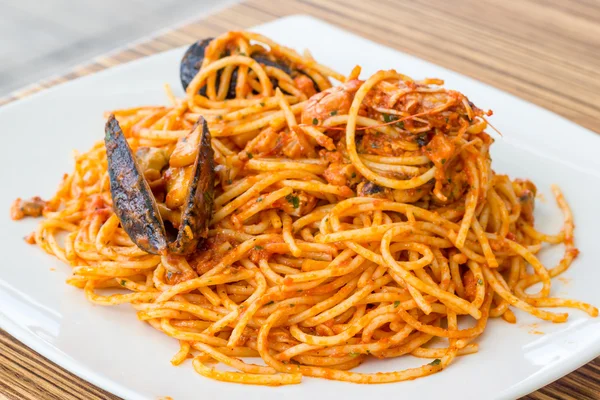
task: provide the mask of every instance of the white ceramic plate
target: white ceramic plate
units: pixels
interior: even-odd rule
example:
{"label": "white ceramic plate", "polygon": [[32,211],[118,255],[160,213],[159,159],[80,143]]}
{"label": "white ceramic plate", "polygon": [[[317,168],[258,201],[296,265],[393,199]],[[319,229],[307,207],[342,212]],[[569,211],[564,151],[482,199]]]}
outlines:
{"label": "white ceramic plate", "polygon": [[[103,111],[116,108],[167,103],[161,86],[168,81],[176,89],[180,88],[178,70],[183,48],[143,59],[58,86],[0,109],[0,124],[3,143],[0,198],[0,326],[28,346],[81,377],[113,393],[129,399],[154,399],[160,396],[171,396],[176,400],[207,398],[299,399],[331,393],[345,399],[381,398],[392,395],[407,399],[501,399],[518,397],[545,385],[600,355],[600,321],[575,310],[565,324],[546,323],[519,312],[516,326],[494,319],[479,341],[480,353],[457,359],[449,368],[441,373],[414,381],[383,385],[361,385],[306,378],[301,385],[275,388],[246,386],[216,382],[197,375],[188,361],[177,369],[168,362],[178,348],[177,343],[137,320],[134,311],[127,305],[109,308],[91,305],[84,297],[83,292],[64,283],[71,269],[21,239],[37,225],[35,220],[12,222],[7,212],[13,198],[37,195],[50,196],[55,190],[63,173],[72,170],[72,149],[85,150],[103,137]],[[315,19],[304,16],[292,16],[263,25],[254,29],[281,43],[300,50],[308,47],[319,61],[345,74],[357,63],[363,67],[363,77],[385,68],[394,68],[415,78],[438,77],[445,79],[448,87],[463,91],[481,108],[494,110],[493,124],[505,135],[498,138],[492,150],[494,170],[516,177],[527,177],[535,182],[546,200],[537,201],[536,216],[540,229],[555,232],[561,227],[561,216],[548,190],[554,182],[562,187],[574,211],[576,226],[576,242],[582,253],[561,281],[555,279],[552,293],[557,296],[568,296],[599,305],[600,257],[596,227],[599,219],[600,158],[596,157],[600,142],[599,136],[541,108],[459,74],[371,42]],[[396,360],[368,361],[358,371],[389,371],[422,364],[423,360],[407,358]],[[542,260],[550,266],[560,258],[558,250],[543,253]]]}

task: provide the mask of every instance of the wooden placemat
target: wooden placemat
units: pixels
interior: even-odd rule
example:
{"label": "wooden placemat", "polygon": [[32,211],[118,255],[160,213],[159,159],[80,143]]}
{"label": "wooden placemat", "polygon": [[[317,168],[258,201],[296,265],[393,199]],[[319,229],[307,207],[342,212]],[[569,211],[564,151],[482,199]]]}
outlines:
{"label": "wooden placemat", "polygon": [[[140,44],[105,55],[84,66],[78,67],[66,75],[45,80],[0,100],[0,105],[19,99],[49,87],[123,63],[190,43],[208,36],[214,36],[229,30],[243,29],[290,14],[306,14],[315,16],[372,40],[432,62],[487,83],[544,107],[596,132],[600,133],[600,15],[600,2],[593,0],[458,0],[454,1],[432,0],[287,0],[252,0],[234,6],[198,21],[158,35]],[[0,330],[0,399],[119,399],[59,367]],[[534,400],[564,399],[575,400],[600,399],[600,357],[593,362],[524,398]],[[357,54],[357,60],[368,55]]]}

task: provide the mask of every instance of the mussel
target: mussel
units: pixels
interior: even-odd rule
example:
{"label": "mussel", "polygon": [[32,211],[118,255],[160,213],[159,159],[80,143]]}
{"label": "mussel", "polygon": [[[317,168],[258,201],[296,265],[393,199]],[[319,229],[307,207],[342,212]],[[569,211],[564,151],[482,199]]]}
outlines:
{"label": "mussel", "polygon": [[211,136],[206,122],[201,116],[191,132],[201,128],[201,135],[184,203],[181,207],[181,215],[178,229],[169,225],[165,227],[157,202],[138,162],[133,154],[118,122],[112,114],[106,123],[105,132],[105,144],[107,155],[110,186],[114,210],[123,228],[137,246],[148,253],[165,255],[169,253],[183,255],[191,253],[208,237],[208,225],[212,216],[215,168],[214,161],[214,153],[211,146]]}
{"label": "mussel", "polygon": [[[206,38],[191,45],[185,53],[180,64],[180,78],[184,91],[188,86],[200,69],[205,55],[205,51],[209,43],[215,38]],[[300,72],[293,69],[287,61],[277,58],[271,54],[265,53],[255,53],[250,56],[259,63],[263,65],[277,68],[292,76]],[[235,98],[236,93],[235,90],[237,79],[237,67],[233,72],[231,77],[230,84],[226,98],[229,99]],[[199,94],[206,96],[206,87],[201,87]],[[273,87],[277,87],[277,82],[272,78]],[[217,85],[221,80],[217,78]],[[224,57],[230,54],[223,54]],[[220,70],[217,76],[220,77]]]}

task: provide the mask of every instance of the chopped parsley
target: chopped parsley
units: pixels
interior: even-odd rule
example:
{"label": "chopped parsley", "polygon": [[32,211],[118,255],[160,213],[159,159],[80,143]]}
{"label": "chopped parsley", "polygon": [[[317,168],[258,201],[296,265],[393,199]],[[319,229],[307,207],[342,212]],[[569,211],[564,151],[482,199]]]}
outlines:
{"label": "chopped parsley", "polygon": [[396,126],[402,129],[404,128],[404,122],[397,119],[396,118],[394,115],[383,113],[383,118],[386,123],[389,123],[397,121],[397,122]]}
{"label": "chopped parsley", "polygon": [[318,125],[319,122],[317,118],[313,118],[312,123],[314,125]]}
{"label": "chopped parsley", "polygon": [[446,159],[444,158],[441,159],[441,163],[443,166],[446,162]]}
{"label": "chopped parsley", "polygon": [[294,307],[295,305],[296,304],[292,303],[288,305],[291,307]]}
{"label": "chopped parsley", "polygon": [[357,357],[357,356],[361,355],[361,353],[355,352],[350,352],[349,355],[353,357]]}
{"label": "chopped parsley", "polygon": [[433,360],[430,364],[429,362],[429,365],[436,366],[441,364],[441,359],[437,359]]}
{"label": "chopped parsley", "polygon": [[253,157],[252,153],[246,152],[248,153],[246,153],[248,158],[250,159],[254,158]]}
{"label": "chopped parsley", "polygon": [[254,246],[254,250],[259,251],[264,249],[265,248],[259,245],[255,245],[257,246]]}
{"label": "chopped parsley", "polygon": [[265,107],[265,103],[263,102],[261,102],[259,103],[261,107]]}
{"label": "chopped parsley", "polygon": [[256,201],[257,202],[262,202],[263,200],[263,198],[262,197],[258,197]]}
{"label": "chopped parsley", "polygon": [[300,202],[300,201],[297,195],[290,194],[285,197],[288,202],[288,203],[292,204],[293,208],[299,208]]}
{"label": "chopped parsley", "polygon": [[355,172],[353,172],[351,176],[351,178],[356,178],[356,176],[357,176]]}
{"label": "chopped parsley", "polygon": [[480,278],[479,280],[478,278],[477,284],[480,285],[480,286],[484,284],[483,280]]}
{"label": "chopped parsley", "polygon": [[127,285],[126,284],[126,281],[125,280],[121,280],[120,284],[123,286]]}
{"label": "chopped parsley", "polygon": [[394,301],[394,308],[396,308],[400,305],[400,301]]}
{"label": "chopped parsley", "polygon": [[335,110],[330,112],[330,116],[334,116],[338,114],[338,112],[339,111]]}
{"label": "chopped parsley", "polygon": [[227,182],[227,184],[232,184],[232,179],[228,179]]}

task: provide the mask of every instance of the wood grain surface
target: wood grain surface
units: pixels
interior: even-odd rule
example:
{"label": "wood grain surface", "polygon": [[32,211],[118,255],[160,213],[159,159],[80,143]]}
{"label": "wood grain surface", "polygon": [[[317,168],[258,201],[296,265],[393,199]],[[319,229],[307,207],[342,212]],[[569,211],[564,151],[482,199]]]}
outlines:
{"label": "wood grain surface", "polygon": [[[372,40],[480,80],[544,107],[600,134],[600,0],[406,0],[402,1],[384,0],[252,0],[237,5],[201,20],[172,30],[129,48],[101,57],[64,75],[40,82],[0,100],[1,105],[63,82],[129,61],[193,42],[200,38],[217,35],[228,30],[243,29],[291,14],[307,14],[315,16]],[[119,399],[114,396],[82,380],[46,359],[0,330],[0,399]],[[577,400],[600,399],[600,357],[582,368],[525,397],[538,400],[561,399]],[[357,54],[357,59],[369,56]]]}

